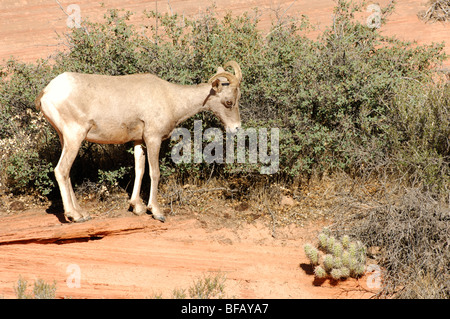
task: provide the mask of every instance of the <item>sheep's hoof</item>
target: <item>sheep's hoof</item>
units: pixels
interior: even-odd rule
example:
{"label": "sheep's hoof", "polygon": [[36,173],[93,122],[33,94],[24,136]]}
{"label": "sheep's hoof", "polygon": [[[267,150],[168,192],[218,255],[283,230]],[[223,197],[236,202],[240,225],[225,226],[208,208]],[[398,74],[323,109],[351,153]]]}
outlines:
{"label": "sheep's hoof", "polygon": [[88,214],[88,216],[84,216],[78,220],[74,221],[77,223],[80,223],[85,222],[91,220],[91,218]]}
{"label": "sheep's hoof", "polygon": [[152,217],[153,215],[153,218],[162,222],[165,222],[165,217],[162,215],[154,215],[153,213]]}
{"label": "sheep's hoof", "polygon": [[80,223],[85,222],[91,219],[92,218],[88,215],[80,217],[79,218],[75,218],[71,216],[67,216],[67,219],[71,222],[76,223]]}
{"label": "sheep's hoof", "polygon": [[137,205],[133,207],[133,213],[138,216],[141,216],[147,213],[147,207],[144,205]]}

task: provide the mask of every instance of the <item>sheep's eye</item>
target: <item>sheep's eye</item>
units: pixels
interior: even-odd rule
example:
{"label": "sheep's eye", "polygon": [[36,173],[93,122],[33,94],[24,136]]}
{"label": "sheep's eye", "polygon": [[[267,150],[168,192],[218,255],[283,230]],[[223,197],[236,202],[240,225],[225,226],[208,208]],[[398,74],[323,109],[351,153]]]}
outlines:
{"label": "sheep's eye", "polygon": [[225,105],[227,108],[231,108],[233,106],[233,102],[231,101],[227,101],[226,100]]}

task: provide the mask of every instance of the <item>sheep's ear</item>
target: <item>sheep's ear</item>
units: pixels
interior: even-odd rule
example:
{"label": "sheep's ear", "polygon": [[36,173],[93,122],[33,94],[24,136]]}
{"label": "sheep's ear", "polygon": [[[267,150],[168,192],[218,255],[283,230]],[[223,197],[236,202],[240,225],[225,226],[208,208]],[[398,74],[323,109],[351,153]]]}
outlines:
{"label": "sheep's ear", "polygon": [[220,93],[222,90],[222,85],[219,79],[214,80],[211,84],[212,86],[212,88],[216,93]]}

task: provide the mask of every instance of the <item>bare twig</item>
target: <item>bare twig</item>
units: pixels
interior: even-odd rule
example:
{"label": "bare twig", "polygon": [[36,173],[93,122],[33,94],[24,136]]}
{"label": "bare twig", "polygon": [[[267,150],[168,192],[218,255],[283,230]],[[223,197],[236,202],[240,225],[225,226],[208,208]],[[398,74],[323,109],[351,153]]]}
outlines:
{"label": "bare twig", "polygon": [[[59,5],[60,9],[64,12],[63,13],[67,15],[67,17],[71,17],[70,16],[65,10],[62,6],[60,2],[57,0],[54,1]],[[86,27],[82,26],[81,26],[84,31],[85,31],[89,38],[90,33],[89,35],[89,32]]]}
{"label": "bare twig", "polygon": [[58,0],[55,0],[55,1],[59,6],[62,11],[69,17],[69,15],[64,9]]}
{"label": "bare twig", "polygon": [[417,15],[426,22],[433,21],[438,21],[443,22],[450,21],[450,0],[432,0],[428,2],[429,7],[428,8],[425,12],[421,12]]}
{"label": "bare twig", "polygon": [[271,209],[269,207],[267,203],[267,201],[265,201],[265,204],[266,208],[271,216],[272,220],[272,232],[271,236],[274,238],[276,238],[275,227],[276,226],[275,223],[275,215]]}
{"label": "bare twig", "polygon": [[172,17],[174,15],[171,5],[170,0],[167,0],[169,9],[171,14]]}

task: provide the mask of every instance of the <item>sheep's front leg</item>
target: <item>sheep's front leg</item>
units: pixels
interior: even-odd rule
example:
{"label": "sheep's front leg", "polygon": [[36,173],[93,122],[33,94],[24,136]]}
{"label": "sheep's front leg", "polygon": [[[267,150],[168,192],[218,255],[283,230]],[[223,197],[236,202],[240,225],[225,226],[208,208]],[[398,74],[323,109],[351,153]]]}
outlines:
{"label": "sheep's front leg", "polygon": [[154,138],[146,139],[147,153],[149,164],[150,175],[151,183],[150,196],[149,200],[148,207],[152,212],[154,218],[163,222],[165,221],[165,217],[161,211],[159,205],[157,201],[157,197],[158,185],[160,176],[159,161],[159,155],[161,140]]}
{"label": "sheep's front leg", "polygon": [[135,142],[134,147],[135,169],[135,178],[133,190],[129,204],[133,207],[133,212],[137,215],[142,215],[147,212],[147,208],[143,202],[140,196],[140,192],[142,183],[142,179],[144,174],[145,168],[145,153],[143,147],[142,142]]}

